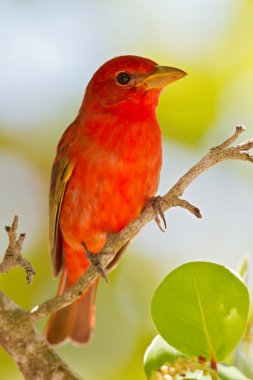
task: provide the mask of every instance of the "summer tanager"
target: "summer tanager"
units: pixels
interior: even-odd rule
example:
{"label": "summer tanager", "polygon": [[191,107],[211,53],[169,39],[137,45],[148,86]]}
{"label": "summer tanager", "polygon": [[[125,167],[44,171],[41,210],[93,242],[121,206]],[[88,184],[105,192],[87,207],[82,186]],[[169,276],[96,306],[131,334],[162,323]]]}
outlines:
{"label": "summer tanager", "polygon": [[[149,199],[155,195],[158,186],[161,163],[161,134],[155,112],[161,90],[165,86],[186,75],[184,71],[170,67],[160,66],[148,59],[130,55],[115,58],[107,62],[97,70],[89,83],[78,115],[74,121],[67,129],[60,140],[52,170],[50,193],[50,246],[55,276],[61,271],[61,277],[58,291],[59,295],[75,283],[91,264],[91,257],[99,257],[99,253],[105,244],[109,233],[117,233],[138,216]],[[84,343],[88,341],[93,330],[94,324],[95,298],[98,281],[97,279],[77,301],[53,314],[49,320],[46,332],[48,341],[52,344],[57,344],[69,339],[78,343]]]}

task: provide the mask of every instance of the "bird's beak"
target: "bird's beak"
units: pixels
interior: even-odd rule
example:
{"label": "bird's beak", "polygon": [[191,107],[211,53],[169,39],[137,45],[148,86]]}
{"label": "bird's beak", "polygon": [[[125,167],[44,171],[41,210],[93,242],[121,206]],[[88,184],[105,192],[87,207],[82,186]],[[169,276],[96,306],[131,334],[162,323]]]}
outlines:
{"label": "bird's beak", "polygon": [[142,82],[143,83],[141,84],[145,86],[146,90],[155,89],[162,89],[162,88],[187,75],[187,73],[182,70],[173,67],[161,66],[157,65],[152,73],[146,76]]}

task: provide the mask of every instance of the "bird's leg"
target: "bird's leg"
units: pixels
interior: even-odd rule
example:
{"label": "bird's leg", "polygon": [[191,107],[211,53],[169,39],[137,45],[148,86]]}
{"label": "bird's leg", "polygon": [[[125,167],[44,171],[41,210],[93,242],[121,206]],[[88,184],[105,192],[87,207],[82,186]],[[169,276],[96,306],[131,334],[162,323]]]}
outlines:
{"label": "bird's leg", "polygon": [[[167,225],[164,213],[162,209],[162,204],[164,201],[161,196],[157,196],[150,198],[147,202],[146,207],[152,207],[155,214],[155,218],[154,219],[158,226],[161,231],[164,232],[167,227]],[[161,226],[161,222],[160,218],[162,219],[164,226],[164,227]]]}
{"label": "bird's leg", "polygon": [[83,242],[82,241],[82,245],[84,249],[86,255],[91,264],[92,265],[94,266],[97,272],[101,277],[105,279],[108,284],[108,280],[105,269],[103,267],[100,258],[101,254],[99,253],[93,253],[88,250],[85,243]]}

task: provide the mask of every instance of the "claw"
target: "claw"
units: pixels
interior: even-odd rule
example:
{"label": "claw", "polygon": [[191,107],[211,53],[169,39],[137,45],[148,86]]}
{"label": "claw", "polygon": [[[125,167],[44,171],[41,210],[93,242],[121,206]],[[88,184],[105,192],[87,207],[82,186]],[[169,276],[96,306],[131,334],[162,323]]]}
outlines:
{"label": "claw", "polygon": [[103,267],[100,258],[100,254],[98,253],[95,254],[89,251],[86,246],[84,242],[82,242],[82,245],[85,251],[85,253],[87,257],[91,264],[92,265],[93,265],[99,275],[103,278],[104,278],[107,283],[108,283],[108,279],[106,273],[106,272]]}
{"label": "claw", "polygon": [[[165,232],[167,225],[164,213],[162,209],[161,205],[164,201],[161,196],[157,196],[148,200],[148,205],[150,205],[152,207],[155,214],[155,218],[154,219],[157,224],[159,228],[162,232]],[[161,226],[161,222],[160,218],[162,219],[164,226],[164,227]]]}

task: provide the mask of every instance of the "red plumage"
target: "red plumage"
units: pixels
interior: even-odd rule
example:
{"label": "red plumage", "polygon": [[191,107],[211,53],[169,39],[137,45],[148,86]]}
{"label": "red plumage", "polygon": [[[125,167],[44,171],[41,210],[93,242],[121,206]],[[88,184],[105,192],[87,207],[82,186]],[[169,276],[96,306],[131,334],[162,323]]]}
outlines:
{"label": "red plumage", "polygon": [[[90,265],[82,245],[83,241],[89,251],[95,254],[100,252],[106,242],[107,234],[111,232],[118,232],[138,216],[148,200],[156,193],[161,165],[161,135],[155,112],[160,92],[163,86],[185,75],[182,71],[170,68],[159,69],[155,62],[144,58],[132,56],[124,56],[115,58],[107,62],[96,72],[88,85],[80,111],[76,119],[65,132],[59,143],[52,171],[50,194],[50,245],[54,266],[55,274],[62,270],[59,294],[75,283]],[[62,342],[67,338],[79,343],[87,342],[94,327],[95,296],[98,281],[95,281],[78,301],[52,315],[47,326],[47,340],[54,344]]]}

